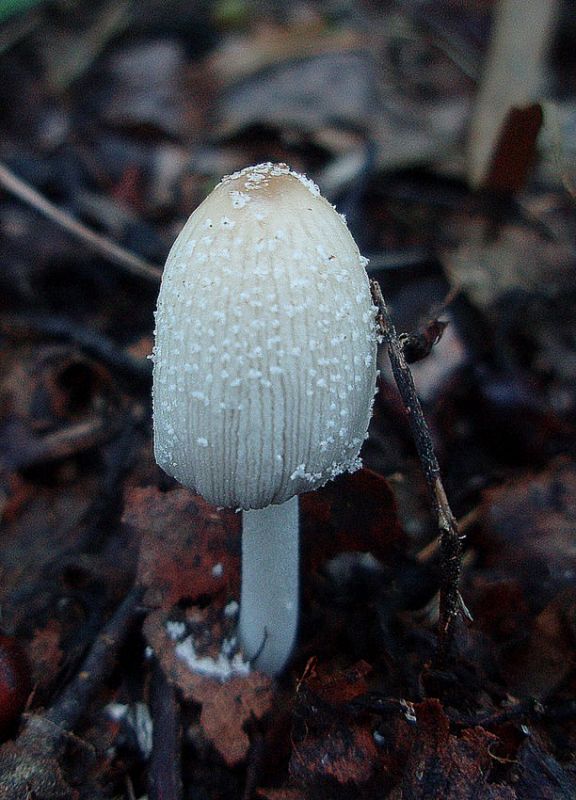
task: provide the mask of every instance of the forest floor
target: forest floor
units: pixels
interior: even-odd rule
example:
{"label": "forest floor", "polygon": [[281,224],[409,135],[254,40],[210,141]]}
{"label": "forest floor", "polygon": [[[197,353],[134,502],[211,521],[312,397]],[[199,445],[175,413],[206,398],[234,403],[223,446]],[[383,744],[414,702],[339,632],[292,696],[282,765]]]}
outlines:
{"label": "forest floor", "polygon": [[[567,3],[546,45],[546,102],[526,106],[505,130],[481,181],[471,174],[470,137],[496,2],[420,2],[202,2],[198,0],[17,0],[0,4],[0,611],[0,799],[15,800],[238,800],[389,798],[393,800],[572,800],[576,795],[576,243],[575,164],[576,28]],[[164,475],[153,461],[151,415],[153,316],[163,262],[185,220],[223,175],[262,161],[281,161],[310,176],[345,216],[400,332],[414,332],[431,351],[411,366],[463,545],[460,591],[469,614],[459,614],[440,658],[438,632],[445,565],[427,485],[383,346],[377,400],[360,470],[302,498],[302,611],[298,645],[287,671],[276,681],[255,671],[223,679],[203,673],[196,662],[220,664],[236,623],[229,610],[240,592],[240,515],[212,507]]]}

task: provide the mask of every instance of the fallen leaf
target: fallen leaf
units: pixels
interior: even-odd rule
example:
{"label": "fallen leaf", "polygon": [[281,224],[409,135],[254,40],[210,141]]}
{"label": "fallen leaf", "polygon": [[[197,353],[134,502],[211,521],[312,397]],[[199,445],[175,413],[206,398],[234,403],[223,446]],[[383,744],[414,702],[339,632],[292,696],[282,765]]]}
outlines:
{"label": "fallen leaf", "polygon": [[443,253],[442,260],[452,286],[465,292],[476,306],[488,314],[494,313],[494,304],[509,293],[517,291],[532,292],[549,297],[573,286],[573,246],[571,241],[549,241],[540,231],[526,225],[508,224],[501,227],[495,239],[489,235],[485,220],[468,216],[461,224],[461,231],[454,230],[458,223],[452,219],[452,234],[458,239],[458,246]]}
{"label": "fallen leaf", "polygon": [[102,111],[105,121],[114,126],[151,130],[176,136],[185,132],[185,98],[182,90],[186,58],[183,46],[177,40],[159,39],[137,43],[115,54],[109,61],[110,83],[109,98]]}
{"label": "fallen leaf", "polygon": [[142,539],[137,580],[147,588],[146,603],[167,610],[183,600],[193,601],[204,595],[213,599],[217,595],[221,608],[233,597],[239,597],[240,585],[240,516],[230,511],[217,511],[200,497],[183,488],[164,493],[153,487],[134,489],[127,495],[123,522],[138,531]]}
{"label": "fallen leaf", "polygon": [[345,670],[334,673],[330,671],[324,666],[313,664],[311,669],[308,669],[302,680],[309,692],[315,695],[324,702],[333,705],[348,703],[367,692],[368,686],[366,678],[372,671],[372,666],[363,660]]}
{"label": "fallen leaf", "polygon": [[342,552],[368,552],[384,564],[394,564],[400,553],[405,551],[407,539],[399,524],[397,516],[394,495],[386,479],[380,475],[368,469],[363,469],[353,474],[341,476],[318,491],[301,495],[303,554],[303,570],[307,573],[317,570],[320,565]]}
{"label": "fallen leaf", "polygon": [[246,758],[250,744],[250,740],[245,728],[249,722],[262,719],[271,710],[273,694],[271,678],[253,671],[250,675],[214,685],[214,681],[209,679],[199,680],[191,694],[191,699],[202,704],[201,723],[208,738],[215,746],[230,767],[236,766]]}
{"label": "fallen leaf", "polygon": [[15,740],[5,743],[0,749],[0,800],[29,800],[29,798],[42,798],[42,800],[78,800],[79,794],[69,786],[58,763],[53,741],[46,733],[43,725],[48,724],[41,718],[30,719],[24,732]]}
{"label": "fallen leaf", "polygon": [[522,582],[532,608],[542,609],[559,590],[572,585],[576,571],[576,545],[574,539],[574,508],[576,504],[576,468],[571,462],[560,457],[545,470],[538,473],[529,473],[485,492],[480,511],[484,565],[501,573],[509,573]]}
{"label": "fallen leaf", "polygon": [[304,786],[313,784],[318,781],[334,781],[340,785],[352,784],[357,788],[369,781],[374,771],[378,752],[371,732],[364,727],[356,724],[347,725],[344,721],[340,724],[336,724],[327,732],[321,735],[308,735],[302,742],[294,743],[292,757],[290,763],[291,778]]}
{"label": "fallen leaf", "polygon": [[530,738],[521,746],[517,756],[517,763],[514,769],[514,783],[517,800],[564,800],[572,800],[576,795],[576,771],[573,764],[563,766],[550,754],[546,752],[537,740]]}
{"label": "fallen leaf", "polygon": [[263,798],[263,800],[307,800],[306,795],[299,790],[288,788],[284,788],[280,789],[258,789],[256,793],[256,798]]}
{"label": "fallen leaf", "polygon": [[229,766],[238,766],[246,757],[251,742],[244,728],[250,720],[262,718],[271,708],[272,680],[254,671],[235,652],[236,610],[229,610],[240,594],[240,516],[230,511],[217,511],[200,497],[183,488],[164,493],[153,487],[132,490],[128,495],[123,519],[125,524],[137,530],[142,539],[138,573],[139,582],[148,588],[144,601],[156,608],[145,619],[143,631],[166,676],[177,687],[184,700],[200,704],[202,708],[200,721],[206,736]]}
{"label": "fallen leaf", "polygon": [[96,9],[96,19],[92,19],[92,15],[82,15],[83,19],[90,18],[90,23],[79,30],[71,31],[63,27],[57,31],[49,27],[40,40],[40,50],[45,69],[45,79],[54,92],[63,92],[93,66],[99,55],[105,48],[109,41],[130,25],[131,16],[129,0],[114,0],[114,2],[105,2]]}
{"label": "fallen leaf", "polygon": [[[271,711],[273,696],[273,685],[271,677],[252,671],[237,677],[233,674],[222,680],[200,671],[194,671],[194,666],[177,655],[175,643],[167,633],[165,616],[161,610],[149,615],[144,624],[144,633],[149,644],[153,649],[167,678],[174,683],[185,701],[196,703],[202,706],[200,722],[207,738],[230,767],[238,766],[247,756],[250,745],[250,739],[246,727],[250,721],[261,719]],[[214,657],[205,656],[197,667],[202,670],[210,669],[210,660],[214,671],[218,669],[218,663]],[[202,633],[210,636],[208,625],[203,631],[199,627],[196,639],[202,638]],[[218,648],[223,639],[219,633]]]}
{"label": "fallen leaf", "polygon": [[351,784],[359,786],[368,782],[374,773],[378,752],[373,738],[371,726],[366,724],[366,719],[353,719],[346,705],[367,692],[367,677],[373,668],[362,660],[349,668],[333,673],[311,659],[298,685],[294,713],[296,723],[293,735],[293,750],[290,762],[290,776],[299,784],[311,787],[316,784],[334,781],[341,785]]}
{"label": "fallen leaf", "polygon": [[329,53],[279,64],[264,73],[258,73],[229,88],[220,99],[219,112],[223,121],[218,131],[221,136],[230,136],[253,125],[265,125],[281,128],[290,128],[300,131],[314,131],[338,120],[340,125],[357,125],[368,117],[374,105],[375,63],[369,52],[352,51]]}
{"label": "fallen leaf", "polygon": [[401,786],[393,796],[405,800],[470,800],[516,800],[513,788],[501,786],[491,780],[492,755],[491,750],[498,742],[498,738],[480,727],[464,730],[460,738],[450,734],[450,724],[439,701],[432,699],[415,705],[416,725],[412,730],[412,741],[405,765]]}
{"label": "fallen leaf", "polygon": [[501,669],[505,675],[514,694],[519,696],[546,697],[559,687],[570,674],[576,664],[576,640],[573,620],[576,618],[576,589],[570,588],[559,594],[525,627],[523,633],[530,632],[503,650],[499,661]]}
{"label": "fallen leaf", "polygon": [[224,85],[235,83],[261,70],[268,69],[282,62],[355,49],[362,46],[362,36],[350,29],[330,30],[319,18],[305,22],[288,25],[276,25],[270,22],[261,22],[244,36],[224,39],[219,47],[209,56],[207,61],[210,71],[215,74]]}

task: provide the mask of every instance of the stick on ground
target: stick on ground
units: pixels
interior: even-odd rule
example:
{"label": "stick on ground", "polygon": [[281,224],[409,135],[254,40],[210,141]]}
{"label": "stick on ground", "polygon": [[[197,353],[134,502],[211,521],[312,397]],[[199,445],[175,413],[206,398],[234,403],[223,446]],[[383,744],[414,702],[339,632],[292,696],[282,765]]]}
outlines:
{"label": "stick on ground", "polygon": [[4,164],[0,163],[0,186],[60,226],[91,249],[132,274],[158,284],[161,276],[161,269],[113,242],[106,237],[95,232],[49,201],[35,189],[13,173]]}
{"label": "stick on ground", "polygon": [[430,431],[417,395],[411,372],[407,364],[379,284],[372,279],[371,288],[373,300],[378,310],[377,321],[388,351],[394,377],[406,411],[418,454],[428,487],[440,535],[441,561],[440,612],[439,620],[437,661],[439,667],[446,661],[450,647],[455,619],[462,613],[470,617],[459,591],[462,560],[461,538],[444,489]]}
{"label": "stick on ground", "polygon": [[142,587],[136,587],[126,597],[100,632],[77,674],[47,711],[30,714],[20,734],[15,740],[4,743],[0,749],[0,800],[29,800],[33,797],[45,800],[77,800],[78,794],[67,783],[59,765],[59,757],[68,738],[93,699],[111,673],[116,661],[118,651],[138,618],[143,612],[140,603],[143,593]]}

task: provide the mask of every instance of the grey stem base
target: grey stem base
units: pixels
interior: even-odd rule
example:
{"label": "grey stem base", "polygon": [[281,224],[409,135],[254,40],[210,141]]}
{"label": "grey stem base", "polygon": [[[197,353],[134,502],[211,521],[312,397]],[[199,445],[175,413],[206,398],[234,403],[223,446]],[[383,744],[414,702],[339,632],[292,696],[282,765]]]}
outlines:
{"label": "grey stem base", "polygon": [[285,665],[292,651],[297,634],[299,607],[299,504],[297,495],[281,505],[274,505],[261,509],[242,512],[242,581],[239,628],[240,641],[246,658],[252,661],[256,669],[272,675],[279,673]]}

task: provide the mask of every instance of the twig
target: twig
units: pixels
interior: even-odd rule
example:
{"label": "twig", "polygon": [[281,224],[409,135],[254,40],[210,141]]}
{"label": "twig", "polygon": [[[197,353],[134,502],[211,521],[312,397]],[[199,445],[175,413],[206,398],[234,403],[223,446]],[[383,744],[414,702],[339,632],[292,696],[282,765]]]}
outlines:
{"label": "twig", "polygon": [[435,454],[431,435],[418,398],[410,369],[407,365],[401,346],[378,282],[371,280],[372,297],[378,310],[377,321],[382,335],[386,343],[394,377],[408,416],[410,426],[430,494],[440,534],[440,542],[442,570],[440,592],[440,614],[439,621],[437,663],[442,664],[446,661],[452,638],[454,621],[462,613],[470,617],[459,591],[459,584],[462,562],[462,547],[456,521],[451,511],[441,479],[439,465]]}
{"label": "twig", "polygon": [[106,237],[93,231],[85,225],[49,201],[35,189],[18,177],[4,165],[0,161],[0,186],[63,228],[74,237],[81,241],[93,250],[134,275],[156,283],[160,281],[161,269],[111,241]]}
{"label": "twig", "polygon": [[470,727],[481,726],[488,729],[502,725],[508,722],[518,722],[524,719],[532,720],[547,719],[555,721],[573,720],[576,716],[576,701],[563,699],[559,701],[548,703],[536,698],[527,698],[514,703],[508,707],[496,712],[491,711],[475,714],[460,714],[451,709],[446,712],[453,724],[463,727]]}
{"label": "twig", "polygon": [[167,681],[159,665],[155,663],[152,675],[150,697],[150,703],[153,722],[153,743],[148,778],[148,800],[182,800],[182,790],[180,755],[181,750],[179,708],[174,687]]}
{"label": "twig", "polygon": [[149,359],[135,357],[100,332],[82,326],[65,317],[49,314],[29,312],[21,314],[0,316],[0,335],[11,338],[22,337],[26,338],[40,334],[54,338],[76,343],[87,353],[102,361],[115,370],[147,383],[151,381],[152,367]]}
{"label": "twig", "polygon": [[138,586],[130,592],[100,633],[77,674],[51,708],[44,713],[31,714],[17,740],[6,742],[0,749],[0,800],[26,800],[31,797],[39,797],[49,800],[73,800],[78,794],[71,789],[59,767],[58,758],[72,731],[113,669],[118,651],[141,611],[140,602],[144,591]]}
{"label": "twig", "polygon": [[445,54],[460,71],[474,82],[478,79],[480,69],[479,65],[480,59],[478,48],[470,35],[466,36],[460,34],[444,15],[437,17],[423,7],[408,0],[396,0],[396,4],[400,6],[404,14],[410,19],[414,21],[418,28],[426,34],[427,38],[431,38],[432,44]]}
{"label": "twig", "polygon": [[100,415],[93,415],[80,421],[63,426],[55,431],[41,436],[32,436],[26,441],[19,443],[19,449],[14,452],[8,464],[16,469],[28,468],[37,464],[63,460],[85,451],[90,450],[104,443],[114,436],[118,427],[118,420],[113,418]]}
{"label": "twig", "polygon": [[252,800],[261,781],[263,771],[265,755],[265,742],[264,737],[260,731],[251,731],[251,744],[246,771],[246,776],[242,800]]}
{"label": "twig", "polygon": [[140,601],[143,595],[143,589],[137,586],[126,597],[101,631],[77,674],[54,704],[45,714],[45,718],[61,729],[70,730],[76,725],[80,717],[86,710],[90,701],[102,686],[114,667],[118,651],[135,621],[142,612]]}

